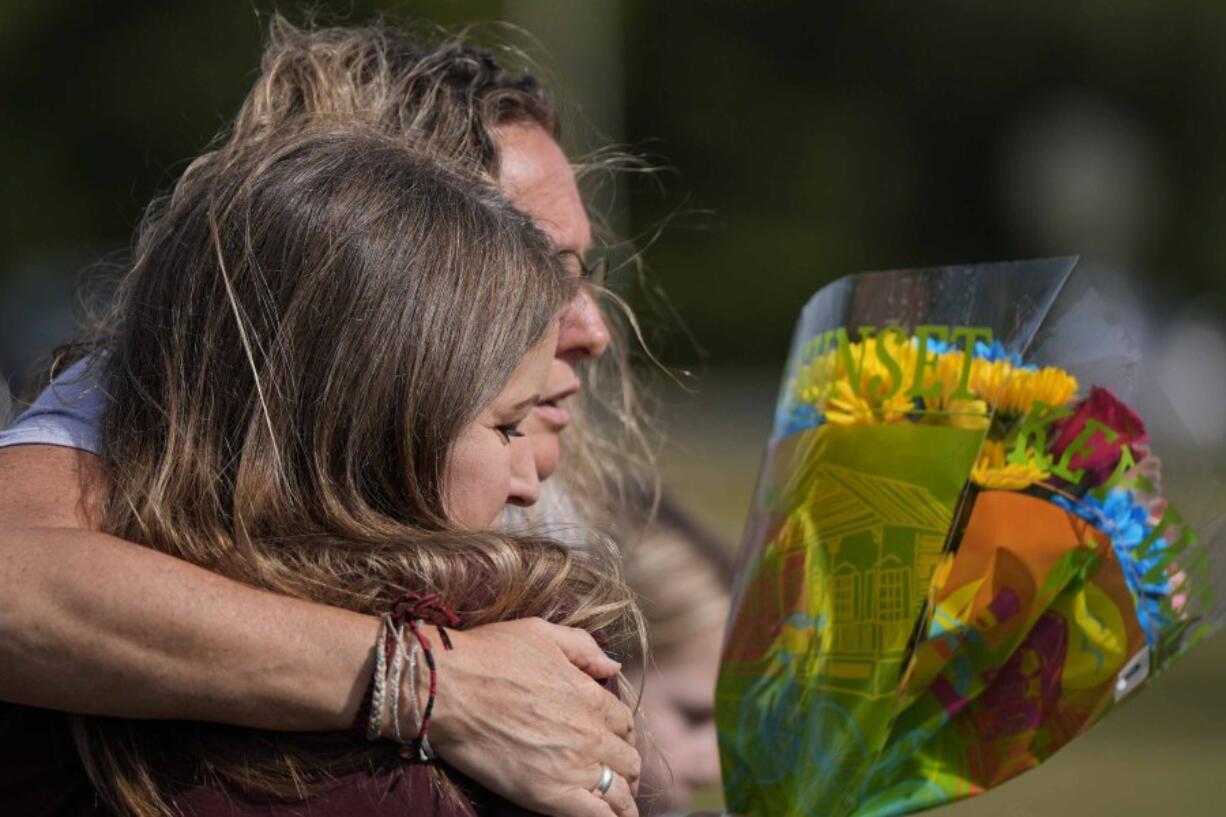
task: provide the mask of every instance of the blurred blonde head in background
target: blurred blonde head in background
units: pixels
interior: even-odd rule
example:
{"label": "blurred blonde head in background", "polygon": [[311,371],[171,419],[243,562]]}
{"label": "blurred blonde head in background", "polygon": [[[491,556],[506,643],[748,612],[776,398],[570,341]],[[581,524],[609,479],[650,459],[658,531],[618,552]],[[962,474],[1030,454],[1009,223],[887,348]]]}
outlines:
{"label": "blurred blonde head in background", "polygon": [[625,576],[638,600],[646,622],[651,652],[646,668],[641,663],[628,667],[627,673],[634,684],[644,683],[640,708],[653,745],[647,749],[639,798],[641,812],[656,815],[686,809],[696,793],[719,786],[720,772],[714,716],[714,692],[729,604],[730,560],[727,548],[694,522],[666,497],[661,503],[659,516],[643,538],[625,552]]}

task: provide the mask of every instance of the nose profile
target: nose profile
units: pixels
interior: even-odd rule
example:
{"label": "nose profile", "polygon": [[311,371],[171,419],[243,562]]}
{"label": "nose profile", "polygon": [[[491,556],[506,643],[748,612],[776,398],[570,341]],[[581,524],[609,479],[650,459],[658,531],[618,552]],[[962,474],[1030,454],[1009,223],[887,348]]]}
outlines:
{"label": "nose profile", "polygon": [[583,288],[563,312],[556,356],[573,360],[593,359],[601,356],[607,349],[611,339],[609,330],[591,292]]}
{"label": "nose profile", "polygon": [[512,439],[511,470],[511,479],[508,491],[507,503],[519,507],[527,507],[536,504],[540,495],[540,479],[537,472],[532,444],[527,436]]}

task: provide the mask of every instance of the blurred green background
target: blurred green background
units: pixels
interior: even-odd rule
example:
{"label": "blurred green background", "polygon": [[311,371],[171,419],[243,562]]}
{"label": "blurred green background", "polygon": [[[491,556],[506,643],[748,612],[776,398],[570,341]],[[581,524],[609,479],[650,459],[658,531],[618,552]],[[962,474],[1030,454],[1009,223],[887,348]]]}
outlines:
{"label": "blurred green background", "polygon": [[[668,294],[668,309],[635,291],[666,361],[697,373],[690,393],[670,389],[663,402],[674,433],[663,464],[672,491],[731,544],[739,537],[794,320],[803,301],[825,281],[858,270],[1078,253],[1111,272],[1156,350],[1164,386],[1192,398],[1183,419],[1197,441],[1220,458],[1226,438],[1226,342],[1220,327],[1226,289],[1226,5],[1217,0],[994,4],[932,0],[922,3],[794,3],[661,0],[508,0],[378,3],[316,4],[324,21],[363,22],[377,12],[451,25],[492,19],[514,22],[572,105],[567,144],[575,155],[611,141],[649,156],[662,172],[623,179],[595,202],[621,232],[645,246],[650,278]],[[0,6],[0,91],[3,95],[0,273],[0,375],[16,386],[36,357],[72,335],[72,287],[86,265],[121,257],[142,209],[233,114],[254,73],[270,3],[9,0]],[[1226,815],[1226,643],[1219,637],[1043,769],[946,814]]]}

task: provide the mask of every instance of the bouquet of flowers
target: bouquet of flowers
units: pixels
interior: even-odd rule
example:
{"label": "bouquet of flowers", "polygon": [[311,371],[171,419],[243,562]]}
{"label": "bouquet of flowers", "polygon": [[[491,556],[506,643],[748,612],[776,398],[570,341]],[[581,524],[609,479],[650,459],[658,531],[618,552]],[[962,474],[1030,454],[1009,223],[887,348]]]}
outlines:
{"label": "bouquet of flowers", "polygon": [[716,705],[728,809],[751,815],[830,817],[904,815],[982,792],[1044,761],[1221,624],[1222,566],[1214,561],[1226,491],[1197,460],[1135,344],[1096,289],[1074,271],[1077,259],[1050,260],[865,274],[839,280],[818,292],[802,314],[788,363],[774,427],[740,559]]}

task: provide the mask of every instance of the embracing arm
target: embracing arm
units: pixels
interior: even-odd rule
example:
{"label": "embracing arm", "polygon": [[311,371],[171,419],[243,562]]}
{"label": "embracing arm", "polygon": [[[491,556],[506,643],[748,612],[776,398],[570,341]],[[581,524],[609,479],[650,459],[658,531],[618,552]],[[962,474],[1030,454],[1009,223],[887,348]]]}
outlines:
{"label": "embracing arm", "polygon": [[0,699],[55,709],[138,718],[186,718],[281,730],[329,730],[346,728],[356,712],[378,623],[374,618],[263,592],[160,553],[92,530],[92,507],[80,486],[97,482],[98,459],[89,453],[55,446],[17,446],[0,450],[0,585],[8,589],[0,598]]}
{"label": "embracing arm", "polygon": [[[26,445],[0,449],[0,594],[0,699],[48,708],[121,717],[207,720],[265,729],[305,731],[346,729],[352,721],[371,673],[371,649],[380,623],[375,618],[257,590],[153,550],[97,532],[88,486],[99,484],[100,462],[93,454],[56,446]],[[589,680],[611,676],[618,669],[586,634],[534,620],[484,626],[466,632],[440,672],[447,681],[439,696],[432,732],[437,753],[480,783],[529,808],[562,817],[634,816],[633,804],[608,803],[590,793],[600,763],[607,763],[632,783],[640,768],[627,707]],[[519,730],[497,729],[509,713],[535,716]]]}

